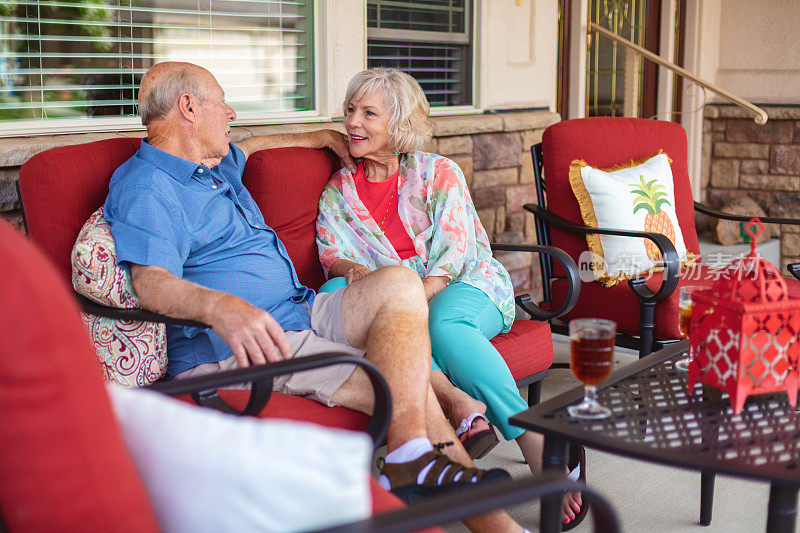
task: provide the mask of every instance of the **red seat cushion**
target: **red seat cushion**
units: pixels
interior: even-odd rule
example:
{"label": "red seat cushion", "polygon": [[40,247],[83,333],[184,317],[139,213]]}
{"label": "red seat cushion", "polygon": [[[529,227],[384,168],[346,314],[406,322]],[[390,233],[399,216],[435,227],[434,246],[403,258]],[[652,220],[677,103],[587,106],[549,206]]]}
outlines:
{"label": "red seat cushion", "polygon": [[[675,187],[676,213],[687,250],[699,254],[699,246],[694,220],[694,208],[688,171],[686,133],[680,124],[670,122],[645,119],[614,117],[595,117],[583,119],[567,120],[548,127],[543,134],[543,160],[547,189],[547,208],[555,214],[579,224],[584,225],[577,201],[569,183],[569,165],[573,159],[582,159],[594,167],[607,168],[633,160],[637,160],[656,154],[660,148],[672,159],[671,167]],[[587,249],[586,237],[581,234],[567,232],[551,226],[551,244],[564,250],[577,262],[581,252]],[[554,274],[563,277],[563,269],[558,263],[554,263]],[[587,297],[582,293],[577,307],[582,307]],[[603,302],[593,302],[592,305],[602,305]]]}
{"label": "red seat cushion", "polygon": [[553,358],[553,348],[549,323],[532,320],[516,320],[509,332],[497,335],[490,341],[502,356],[516,381],[549,368],[552,364]]}
{"label": "red seat cushion", "polygon": [[370,478],[370,487],[373,499],[372,504],[373,514],[401,509],[405,507],[405,504],[396,496],[392,493],[387,491],[380,486],[375,479]]}
{"label": "red seat cushion", "polygon": [[[598,283],[582,283],[579,304],[569,313],[561,319],[566,320],[588,317],[608,317],[617,322],[618,331],[635,335],[639,335],[639,302],[626,282],[607,288]],[[659,339],[678,339],[682,338],[678,328],[678,309],[679,289],[676,289],[670,297],[656,305],[654,338]],[[710,285],[727,271],[700,266],[694,269],[683,269],[680,285]],[[562,302],[566,294],[567,284],[565,279],[559,278],[552,283],[553,301]],[[792,298],[800,298],[800,281],[784,277]],[[664,277],[660,272],[651,276],[647,283],[651,289],[656,290]],[[610,309],[609,302],[614,302]]]}
{"label": "red seat cushion", "polygon": [[149,501],[119,433],[88,336],[64,282],[42,254],[20,234],[4,222],[0,222],[0,302],[0,323],[4,329],[0,350],[0,498],[1,520],[8,531],[122,531],[141,532],[158,530]]}
{"label": "red seat cushion", "polygon": [[[367,428],[370,418],[365,414],[342,407],[328,407],[313,400],[306,398],[273,392],[265,409],[259,414],[259,418],[275,418],[311,422],[324,426],[362,431]],[[243,390],[220,390],[219,395],[230,405],[238,410],[242,410],[246,405],[251,392]],[[178,397],[182,400],[193,403],[189,395]]]}
{"label": "red seat cushion", "polygon": [[283,148],[255,152],[248,160],[243,177],[243,182],[261,209],[267,224],[273,228],[286,247],[302,283],[316,290],[326,281],[321,267],[315,238],[316,234],[315,223],[318,212],[319,197],[330,176],[339,168],[337,159],[328,150],[315,150],[303,148]]}
{"label": "red seat cushion", "polygon": [[118,138],[56,148],[37,154],[27,161],[20,169],[19,180],[29,237],[50,258],[65,281],[71,282],[70,254],[81,227],[95,210],[103,204],[108,193],[108,185],[113,172],[136,152],[141,141],[135,138]]}

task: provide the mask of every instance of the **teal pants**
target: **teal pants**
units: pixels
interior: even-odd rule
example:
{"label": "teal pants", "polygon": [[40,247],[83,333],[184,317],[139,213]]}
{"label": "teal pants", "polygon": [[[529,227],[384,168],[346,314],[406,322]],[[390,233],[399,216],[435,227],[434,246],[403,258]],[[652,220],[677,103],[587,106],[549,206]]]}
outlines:
{"label": "teal pants", "polygon": [[[455,386],[487,405],[487,417],[501,432],[506,440],[517,438],[523,433],[522,429],[508,424],[509,417],[528,408],[523,399],[505,362],[489,340],[501,331],[503,324],[503,317],[500,311],[483,291],[464,283],[457,282],[440,291],[429,303],[429,327],[433,359],[432,370],[442,370]],[[318,292],[331,292],[347,284],[346,278],[333,278],[323,285]]]}

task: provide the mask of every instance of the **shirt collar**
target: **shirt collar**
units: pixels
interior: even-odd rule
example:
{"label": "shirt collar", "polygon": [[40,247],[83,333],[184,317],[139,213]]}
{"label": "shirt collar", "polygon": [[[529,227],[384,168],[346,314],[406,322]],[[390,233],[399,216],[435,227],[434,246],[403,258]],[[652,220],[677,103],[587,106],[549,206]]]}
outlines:
{"label": "shirt collar", "polygon": [[139,151],[139,156],[146,161],[152,164],[182,183],[187,183],[198,169],[202,168],[205,173],[209,170],[207,167],[184,159],[166,152],[149,144],[146,139],[142,139]]}

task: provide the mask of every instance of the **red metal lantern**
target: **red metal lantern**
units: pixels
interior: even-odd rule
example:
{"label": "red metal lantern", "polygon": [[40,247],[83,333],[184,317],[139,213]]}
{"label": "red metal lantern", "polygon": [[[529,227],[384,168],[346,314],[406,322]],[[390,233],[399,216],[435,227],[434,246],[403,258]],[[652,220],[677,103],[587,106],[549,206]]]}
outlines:
{"label": "red metal lantern", "polygon": [[[689,391],[698,381],[728,392],[734,413],[740,413],[748,395],[786,391],[791,405],[795,407],[798,390],[798,360],[800,353],[800,300],[789,299],[786,283],[776,267],[758,255],[756,251],[758,237],[765,227],[759,219],[753,218],[745,229],[752,238],[751,251],[747,256],[733,261],[729,266],[728,274],[715,282],[711,289],[693,292],[690,340],[694,356],[689,365],[688,376]],[[759,231],[754,235],[751,228],[755,225]]]}

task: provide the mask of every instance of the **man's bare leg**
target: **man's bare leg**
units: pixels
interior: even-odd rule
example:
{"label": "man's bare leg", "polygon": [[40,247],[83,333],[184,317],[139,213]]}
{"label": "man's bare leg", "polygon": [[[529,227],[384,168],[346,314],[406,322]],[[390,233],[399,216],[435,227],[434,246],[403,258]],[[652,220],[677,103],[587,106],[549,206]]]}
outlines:
{"label": "man's bare leg", "polygon": [[[429,385],[427,377],[430,372],[430,343],[428,335],[427,303],[421,281],[415,273],[405,267],[387,267],[374,272],[347,286],[342,297],[342,322],[350,344],[367,350],[367,359],[377,365],[388,382],[393,401],[393,408],[387,438],[387,447],[389,451],[410,440],[422,437],[427,438],[424,400]],[[355,372],[333,396],[332,401],[361,411],[365,407],[371,408],[372,399],[363,397],[371,388],[364,389],[361,372]]]}
{"label": "man's bare leg", "polygon": [[[453,425],[458,425],[462,419],[474,412],[479,412],[485,414],[486,408],[485,404],[473,398],[463,391],[457,388],[441,370],[436,370],[431,373],[431,385],[442,410]],[[542,455],[544,439],[542,435],[531,431],[526,431],[515,440],[535,477],[542,474]],[[563,511],[563,518],[571,521],[580,510],[582,503],[581,492],[571,491],[564,496]],[[472,427],[475,432],[490,428],[484,419],[476,419]],[[468,465],[458,456],[450,456],[452,460]]]}
{"label": "man's bare leg", "polygon": [[[474,465],[447,421],[430,386],[430,344],[428,334],[427,303],[419,276],[404,267],[387,267],[379,270],[347,286],[342,298],[342,322],[350,344],[367,350],[367,358],[378,366],[389,384],[393,400],[393,411],[387,438],[387,448],[390,452],[409,440],[421,437],[427,438],[434,442],[455,442],[444,450],[450,459],[466,467]],[[358,368],[332,397],[333,402],[370,413],[373,404],[366,376]],[[501,532],[518,532],[523,530],[503,511],[497,511],[464,521],[472,531]]]}
{"label": "man's bare leg", "polygon": [[[432,442],[452,442],[453,446],[447,446],[442,450],[451,460],[467,467],[475,467],[474,463],[456,436],[454,430],[446,419],[433,391],[432,387],[429,391],[426,406],[428,434]],[[505,511],[500,510],[464,520],[464,524],[472,531],[522,532],[523,528],[516,523]]]}

